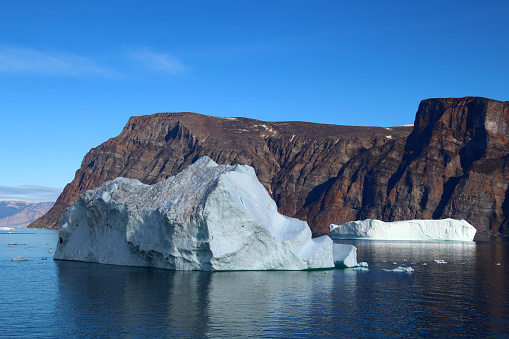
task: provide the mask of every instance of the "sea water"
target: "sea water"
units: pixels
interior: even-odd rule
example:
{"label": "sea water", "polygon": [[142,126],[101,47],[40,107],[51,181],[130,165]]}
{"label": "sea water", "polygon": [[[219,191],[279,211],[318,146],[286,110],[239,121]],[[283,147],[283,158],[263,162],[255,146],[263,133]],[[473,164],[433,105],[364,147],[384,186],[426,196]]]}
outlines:
{"label": "sea water", "polygon": [[[509,245],[508,241],[438,242],[345,241],[358,247],[359,261],[369,262],[368,272],[346,269],[288,272],[264,271],[238,272],[189,272],[60,261],[53,261],[51,252],[55,249],[58,233],[53,230],[18,229],[0,232],[0,337],[223,337],[346,337],[386,338],[391,337],[509,337]],[[415,268],[413,273],[386,271],[399,266]],[[12,262],[12,257],[25,256],[29,261]]]}

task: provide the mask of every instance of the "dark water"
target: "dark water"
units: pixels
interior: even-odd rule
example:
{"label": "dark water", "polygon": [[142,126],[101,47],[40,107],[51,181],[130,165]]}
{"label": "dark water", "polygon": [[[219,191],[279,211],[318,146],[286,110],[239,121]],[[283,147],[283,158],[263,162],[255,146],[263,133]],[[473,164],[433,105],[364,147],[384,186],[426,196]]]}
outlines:
{"label": "dark water", "polygon": [[[20,229],[12,233],[0,231],[0,337],[286,337],[369,337],[373,338],[402,337],[509,337],[509,242],[493,241],[469,243],[439,242],[421,242],[417,243],[350,241],[358,247],[359,259],[369,262],[369,271],[340,270],[297,272],[183,272],[71,262],[53,261],[49,250],[55,247],[57,236],[56,231]],[[415,268],[413,273],[384,272],[401,264]],[[10,259],[20,255],[27,257],[30,261],[14,262]],[[434,263],[435,258],[445,260],[447,264]]]}

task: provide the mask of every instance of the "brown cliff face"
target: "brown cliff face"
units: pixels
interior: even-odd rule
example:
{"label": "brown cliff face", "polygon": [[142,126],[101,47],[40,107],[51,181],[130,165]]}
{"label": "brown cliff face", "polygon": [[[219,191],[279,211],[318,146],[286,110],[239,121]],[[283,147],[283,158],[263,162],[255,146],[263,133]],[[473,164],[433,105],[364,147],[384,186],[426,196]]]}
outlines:
{"label": "brown cliff face", "polygon": [[307,208],[305,212],[309,220],[325,230],[331,222],[339,224],[351,220],[376,218],[388,221],[415,219],[437,219],[446,218],[465,219],[480,231],[489,230],[508,234],[509,202],[509,102],[501,102],[483,98],[467,97],[459,99],[432,99],[422,101],[416,116],[414,129],[405,142],[401,139],[372,149],[351,159],[342,169],[337,178],[316,202]]}
{"label": "brown cliff face", "polygon": [[73,181],[68,184],[54,206],[44,217],[33,223],[30,227],[58,227],[60,217],[67,207],[84,191],[119,176],[137,179],[148,184],[153,184],[177,173],[202,156],[207,155],[220,164],[247,164],[253,166],[259,179],[275,200],[283,214],[308,220],[315,236],[329,233],[329,224],[369,218],[375,218],[388,221],[418,218],[428,219],[448,217],[467,220],[478,229],[508,232],[509,204],[509,125],[509,103],[482,98],[432,99],[421,101],[415,121],[415,127],[356,127],[294,122],[266,122],[243,118],[219,118],[190,113],[162,113],[131,118],[120,135],[91,150],[85,157]]}
{"label": "brown cliff face", "polygon": [[[190,113],[160,113],[147,116],[133,117],[129,120],[120,135],[91,150],[85,157],[72,182],[67,185],[54,206],[44,217],[33,223],[30,227],[59,227],[60,215],[85,191],[98,186],[102,183],[120,176],[137,179],[147,184],[153,184],[176,174],[205,154],[220,164],[245,164],[253,166],[260,181],[276,201],[281,212],[292,217],[319,197],[329,180],[335,177],[344,164],[363,150],[383,145],[389,141],[386,128],[341,126],[298,122],[266,122],[243,118],[220,118]],[[411,127],[394,127],[391,132],[393,139],[405,139],[411,131]]]}

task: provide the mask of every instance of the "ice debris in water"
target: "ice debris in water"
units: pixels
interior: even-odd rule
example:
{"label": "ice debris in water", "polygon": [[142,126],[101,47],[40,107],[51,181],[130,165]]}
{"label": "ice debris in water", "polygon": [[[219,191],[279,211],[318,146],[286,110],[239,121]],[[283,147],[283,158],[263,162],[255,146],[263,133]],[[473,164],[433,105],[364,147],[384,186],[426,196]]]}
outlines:
{"label": "ice debris in water", "polygon": [[399,272],[405,272],[409,273],[414,272],[414,269],[411,267],[407,267],[399,266],[399,267],[392,269],[383,269],[384,271]]}
{"label": "ice debris in water", "polygon": [[435,259],[434,262],[438,264],[447,264],[447,262],[445,260],[441,259]]}
{"label": "ice debris in water", "polygon": [[355,239],[392,240],[443,240],[472,241],[477,230],[465,220],[444,219],[438,220],[414,220],[390,222],[385,222],[378,220],[366,219],[368,220],[354,221],[339,225],[330,224],[330,234],[333,239]]}
{"label": "ice debris in water", "polygon": [[358,271],[369,271],[368,267],[368,263],[366,262],[359,262],[354,268],[353,266],[353,270]]}
{"label": "ice debris in water", "polygon": [[368,271],[370,270],[366,267],[365,267],[357,266],[359,267],[354,267],[353,270],[358,271]]}
{"label": "ice debris in water", "polygon": [[306,222],[279,214],[275,203],[258,180],[252,167],[244,165],[218,165],[208,157],[203,157],[178,174],[153,185],[146,185],[137,180],[124,178],[117,178],[83,194],[62,216],[58,245],[54,255],[54,259],[71,260],[133,266],[145,266],[183,270],[297,270],[335,267],[342,262],[346,266],[356,266],[356,248],[350,245],[334,244],[328,235],[312,239],[310,229]]}
{"label": "ice debris in water", "polygon": [[15,262],[28,261],[28,258],[23,257],[20,255],[12,259],[13,262]]}

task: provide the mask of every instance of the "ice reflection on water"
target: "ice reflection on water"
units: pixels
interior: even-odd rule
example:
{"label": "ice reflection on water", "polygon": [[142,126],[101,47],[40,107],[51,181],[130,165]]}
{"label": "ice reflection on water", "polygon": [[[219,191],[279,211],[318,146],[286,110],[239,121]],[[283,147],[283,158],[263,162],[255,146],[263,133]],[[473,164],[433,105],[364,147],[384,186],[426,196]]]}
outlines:
{"label": "ice reflection on water", "polygon": [[[506,255],[501,266],[495,266],[493,260],[507,254],[507,243],[499,248],[492,243],[425,243],[354,241],[359,250],[360,259],[370,262],[370,270],[366,272],[343,270],[296,272],[177,272],[161,270],[68,262],[58,262],[60,297],[57,304],[61,314],[72,327],[67,329],[68,334],[74,334],[85,328],[97,335],[111,335],[116,334],[197,337],[288,337],[338,335],[344,337],[385,337],[389,332],[392,337],[405,336],[481,336],[501,334],[509,330],[508,307],[505,303],[508,296],[508,264]],[[394,262],[414,267],[415,273],[384,272],[382,268],[395,268]],[[444,259],[448,264],[435,264],[434,259]]]}
{"label": "ice reflection on water", "polygon": [[[42,260],[56,241],[58,235],[39,231],[25,231],[26,234],[0,234],[1,278],[0,301],[0,336],[43,337],[254,337],[414,337],[507,337],[509,330],[509,245],[507,241],[471,242],[423,242],[419,243],[350,241],[358,247],[359,259],[369,263],[369,271],[338,270],[298,272],[178,272],[154,269],[46,260]],[[382,270],[395,267],[394,262],[414,267],[414,274],[386,272]],[[17,264],[7,260],[21,254],[31,260]],[[435,264],[434,259],[444,259],[448,264]],[[13,246],[8,243],[22,243],[27,245]]]}

